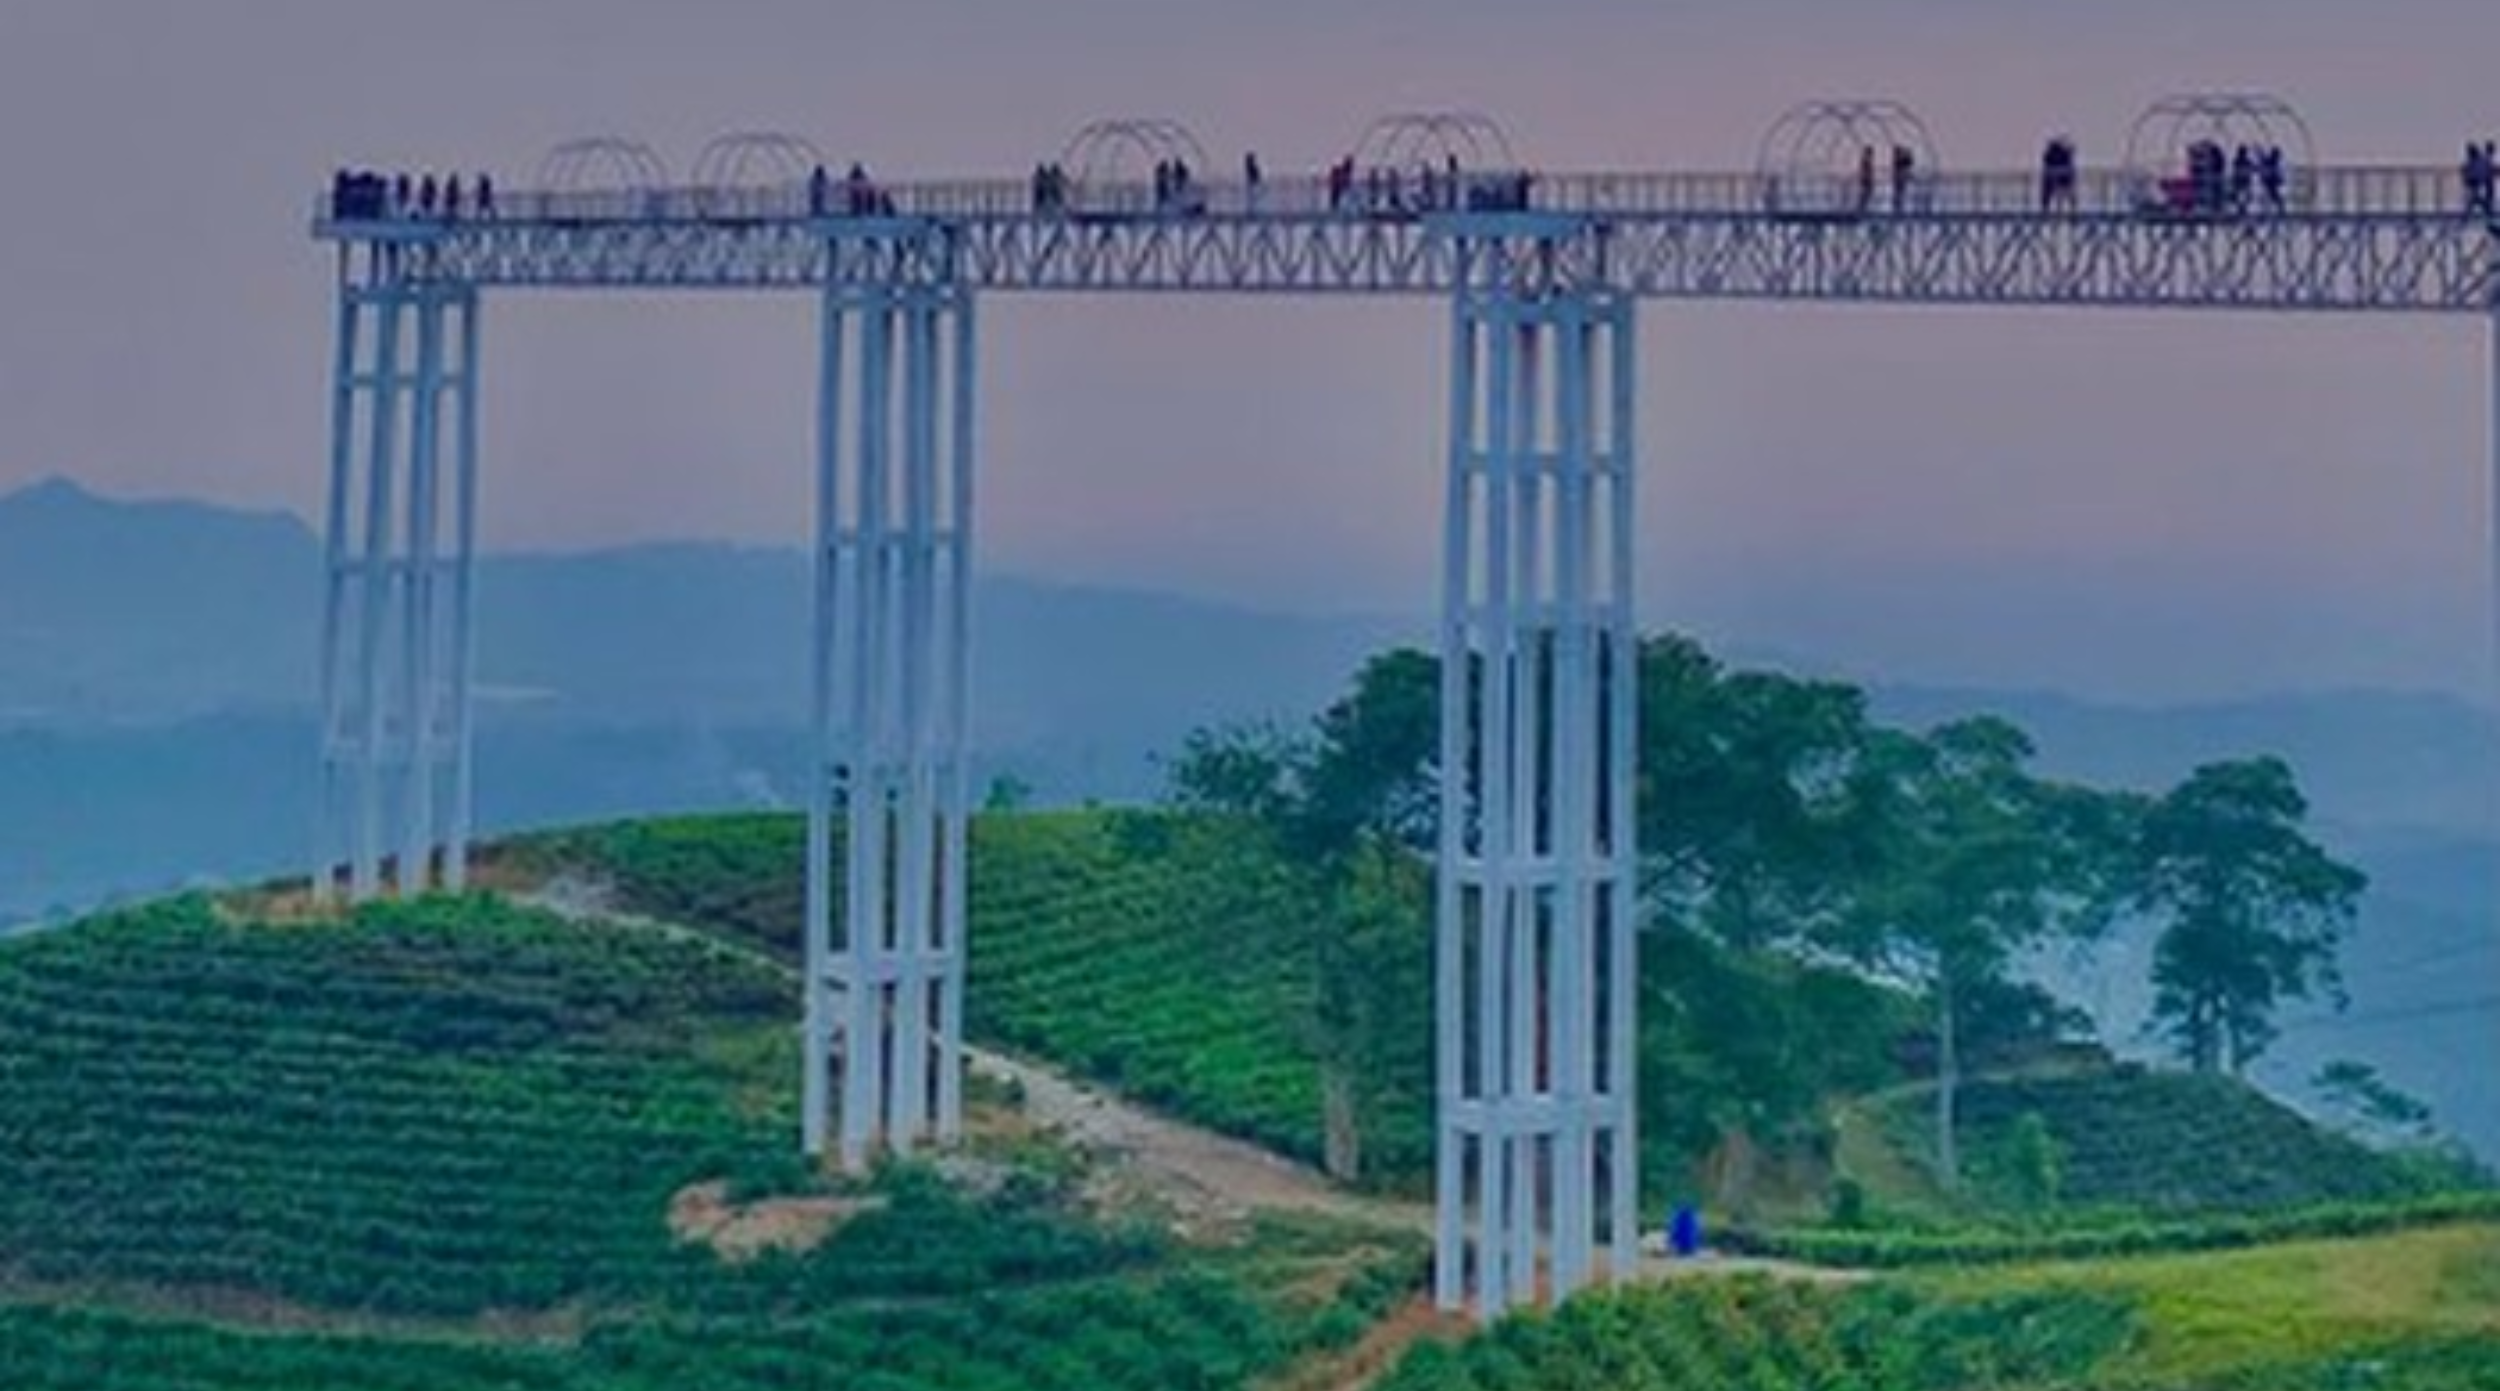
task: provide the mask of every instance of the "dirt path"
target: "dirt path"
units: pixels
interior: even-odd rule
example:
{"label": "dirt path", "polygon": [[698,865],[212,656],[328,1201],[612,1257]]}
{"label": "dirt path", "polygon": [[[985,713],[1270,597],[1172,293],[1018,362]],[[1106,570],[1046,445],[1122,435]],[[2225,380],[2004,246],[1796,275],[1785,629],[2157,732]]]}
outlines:
{"label": "dirt path", "polygon": [[1371,1198],[1339,1187],[1316,1171],[1239,1140],[1144,1110],[1104,1091],[1027,1061],[967,1048],[968,1064],[977,1072],[1021,1088],[1029,1121],[1057,1131],[1184,1214],[1219,1221],[1237,1220],[1259,1212],[1312,1213],[1421,1232],[1430,1230],[1430,1215],[1423,1207]]}
{"label": "dirt path", "polygon": [[[1057,1132],[1103,1167],[1102,1179],[1110,1188],[1153,1199],[1190,1224],[1230,1225],[1262,1212],[1315,1214],[1415,1232],[1430,1232],[1429,1209],[1365,1196],[1335,1184],[1317,1171],[1245,1142],[1143,1109],[1105,1090],[1031,1061],[967,1045],[965,1061],[974,1074],[1020,1090],[1026,1123]],[[573,877],[561,877],[515,893],[516,900],[576,922],[599,921],[702,945],[797,980],[798,971],[766,954],[687,925],[624,911],[604,884]]]}
{"label": "dirt path", "polygon": [[[1344,1189],[1317,1171],[1243,1141],[1152,1112],[1099,1088],[1032,1061],[967,1046],[967,1065],[976,1073],[1022,1092],[1025,1123],[1056,1132],[1094,1159],[1110,1196],[1150,1198],[1187,1227],[1226,1226],[1260,1213],[1314,1214],[1430,1235],[1433,1213],[1424,1205],[1383,1200]],[[520,898],[574,920],[601,920],[705,945],[796,980],[797,971],[766,955],[695,928],[621,911],[606,886],[576,879],[555,879]],[[1654,1236],[1645,1245],[1635,1278],[1647,1282],[1758,1276],[1821,1284],[1853,1283],[1868,1278],[1867,1273],[1768,1258],[1710,1254],[1697,1259],[1671,1259],[1658,1249]]]}

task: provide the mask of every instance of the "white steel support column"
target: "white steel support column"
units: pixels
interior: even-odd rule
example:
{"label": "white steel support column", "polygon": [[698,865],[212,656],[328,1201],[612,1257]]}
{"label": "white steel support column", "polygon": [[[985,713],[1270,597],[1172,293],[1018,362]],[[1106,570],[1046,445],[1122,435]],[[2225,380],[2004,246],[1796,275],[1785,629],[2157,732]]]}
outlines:
{"label": "white steel support column", "polygon": [[[321,652],[321,770],[313,890],[325,900],[344,886],[356,900],[373,897],[389,882],[402,895],[465,882],[470,824],[469,696],[475,529],[477,294],[471,285],[403,279],[396,248],[377,247],[345,253],[339,290]],[[443,463],[452,455],[447,527]]]}
{"label": "white steel support column", "polygon": [[907,1151],[926,1139],[952,1140],[959,1128],[969,773],[965,756],[969,667],[974,329],[969,296],[955,283],[892,283],[828,288],[822,310],[813,692],[816,759],[810,800],[803,1143],[812,1155],[833,1148],[845,1169],[861,1169],[879,1149]]}
{"label": "white steel support column", "polygon": [[1632,811],[1635,635],[1632,623],[1632,304],[1617,294],[1532,285],[1536,241],[1471,245],[1484,268],[1458,296],[1453,319],[1442,665],[1442,833],[1435,972],[1439,1126],[1436,1302],[1449,1309],[1472,1303],[1482,1317],[1630,1273],[1636,1256],[1634,842]]}
{"label": "white steel support column", "polygon": [[[2500,836],[2500,292],[2496,292],[2487,316],[2486,367],[2489,377],[2486,423],[2488,466],[2485,474],[2487,619],[2486,728],[2493,733],[2486,774],[2489,784],[2486,804],[2489,830]],[[2489,884],[2495,914],[2500,914],[2500,879]],[[2494,230],[2495,243],[2500,245],[2500,229]]]}

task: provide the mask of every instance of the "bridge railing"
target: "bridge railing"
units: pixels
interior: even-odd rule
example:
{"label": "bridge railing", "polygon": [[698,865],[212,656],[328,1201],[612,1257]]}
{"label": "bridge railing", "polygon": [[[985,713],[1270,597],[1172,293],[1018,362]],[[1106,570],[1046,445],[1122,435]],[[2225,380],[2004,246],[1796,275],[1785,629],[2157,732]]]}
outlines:
{"label": "bridge railing", "polygon": [[2286,171],[2279,184],[2193,178],[2186,172],[2080,168],[2068,180],[2050,180],[2037,171],[1911,171],[1897,180],[1887,168],[1870,180],[1853,173],[1663,172],[1531,174],[1525,171],[1356,171],[1349,180],[1290,175],[1258,181],[1196,179],[1160,189],[1150,182],[1100,181],[1049,188],[1022,178],[713,187],[696,186],[582,191],[520,190],[452,212],[366,203],[345,210],[327,195],[315,209],[318,225],[370,222],[409,226],[487,221],[567,225],[732,225],[867,216],[1134,221],[1162,218],[1405,219],[1453,211],[1535,211],[1632,217],[1919,218],[2032,216],[2045,213],[2158,220],[2280,216],[2395,217],[2489,215],[2473,199],[2458,171],[2426,166],[2334,166]]}

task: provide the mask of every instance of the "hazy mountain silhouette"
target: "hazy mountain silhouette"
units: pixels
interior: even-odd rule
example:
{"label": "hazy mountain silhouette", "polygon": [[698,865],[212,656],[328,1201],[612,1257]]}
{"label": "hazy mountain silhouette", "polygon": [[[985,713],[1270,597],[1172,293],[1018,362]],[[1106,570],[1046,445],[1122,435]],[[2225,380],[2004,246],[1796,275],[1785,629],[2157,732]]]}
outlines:
{"label": "hazy mountain silhouette", "polygon": [[[117,502],[51,481],[0,498],[0,922],[121,894],[297,870],[309,845],[320,543],[298,518],[179,502]],[[2349,955],[2354,1009],[2289,1028],[2268,1079],[2292,1094],[2318,1060],[2359,1056],[2434,1101],[2445,1121],[2500,1154],[2500,1077],[2453,1062],[2493,1056],[2500,1009],[2448,1007],[2489,996],[2500,969],[2492,906],[2492,728],[2482,713],[2446,697],[2368,692],[2305,694],[2205,705],[2123,707],[2049,693],[1875,684],[1877,716],[1911,726],[1991,710],[2029,729],[2052,773],[2155,790],[2207,759],[2272,751],[2291,760],[2313,800],[2323,835],[2374,874],[2367,915]],[[480,823],[490,829],[656,811],[791,803],[802,763],[807,566],[797,551],[661,544],[569,555],[492,556],[481,563]],[[1361,657],[1389,642],[1426,640],[1425,621],[1300,618],[1163,595],[992,578],[980,585],[975,731],[983,773],[1011,772],[1053,800],[1142,798],[1158,786],[1153,758],[1203,723],[1307,716],[1336,695]],[[2140,1006],[2141,963],[2075,984],[2115,1019]]]}

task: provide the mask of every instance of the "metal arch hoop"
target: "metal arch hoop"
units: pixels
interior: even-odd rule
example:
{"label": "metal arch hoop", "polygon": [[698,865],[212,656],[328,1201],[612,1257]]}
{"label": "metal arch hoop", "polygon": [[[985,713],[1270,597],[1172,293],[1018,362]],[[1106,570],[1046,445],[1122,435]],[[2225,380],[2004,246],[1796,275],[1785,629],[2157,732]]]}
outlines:
{"label": "metal arch hoop", "polygon": [[1766,179],[1800,175],[1823,175],[1846,172],[1862,148],[1886,151],[1896,147],[1911,149],[1922,172],[1933,175],[1943,167],[1938,148],[1926,123],[1906,104],[1892,99],[1820,99],[1801,102],[1788,108],[1766,130],[1757,147],[1756,174]]}
{"label": "metal arch hoop", "polygon": [[1141,181],[1147,176],[1143,168],[1131,169],[1128,160],[1134,156],[1144,167],[1178,160],[1200,176],[1211,172],[1212,165],[1203,146],[1184,124],[1168,118],[1106,118],[1087,123],[1068,140],[1059,162],[1078,186],[1102,182]]}
{"label": "metal arch hoop", "polygon": [[1435,167],[1452,161],[1469,170],[1512,171],[1521,167],[1505,131],[1493,118],[1473,110],[1390,113],[1372,121],[1355,144],[1357,163],[1395,169],[1418,163]]}
{"label": "metal arch hoop", "polygon": [[551,148],[538,167],[537,181],[543,190],[560,193],[623,192],[664,188],[670,181],[666,166],[653,149],[641,141],[612,136],[590,136],[565,141]]}
{"label": "metal arch hoop", "polygon": [[724,190],[767,188],[801,183],[826,162],[814,143],[793,134],[771,131],[743,131],[724,134],[706,144],[692,167],[691,182],[700,188]]}
{"label": "metal arch hoop", "polygon": [[2245,144],[2283,148],[2299,169],[2315,168],[2316,152],[2311,129],[2297,111],[2282,99],[2266,93],[2177,94],[2155,101],[2138,116],[2129,131],[2124,167],[2138,177],[2157,175],[2176,165],[2189,142],[2208,139],[2227,148]]}

